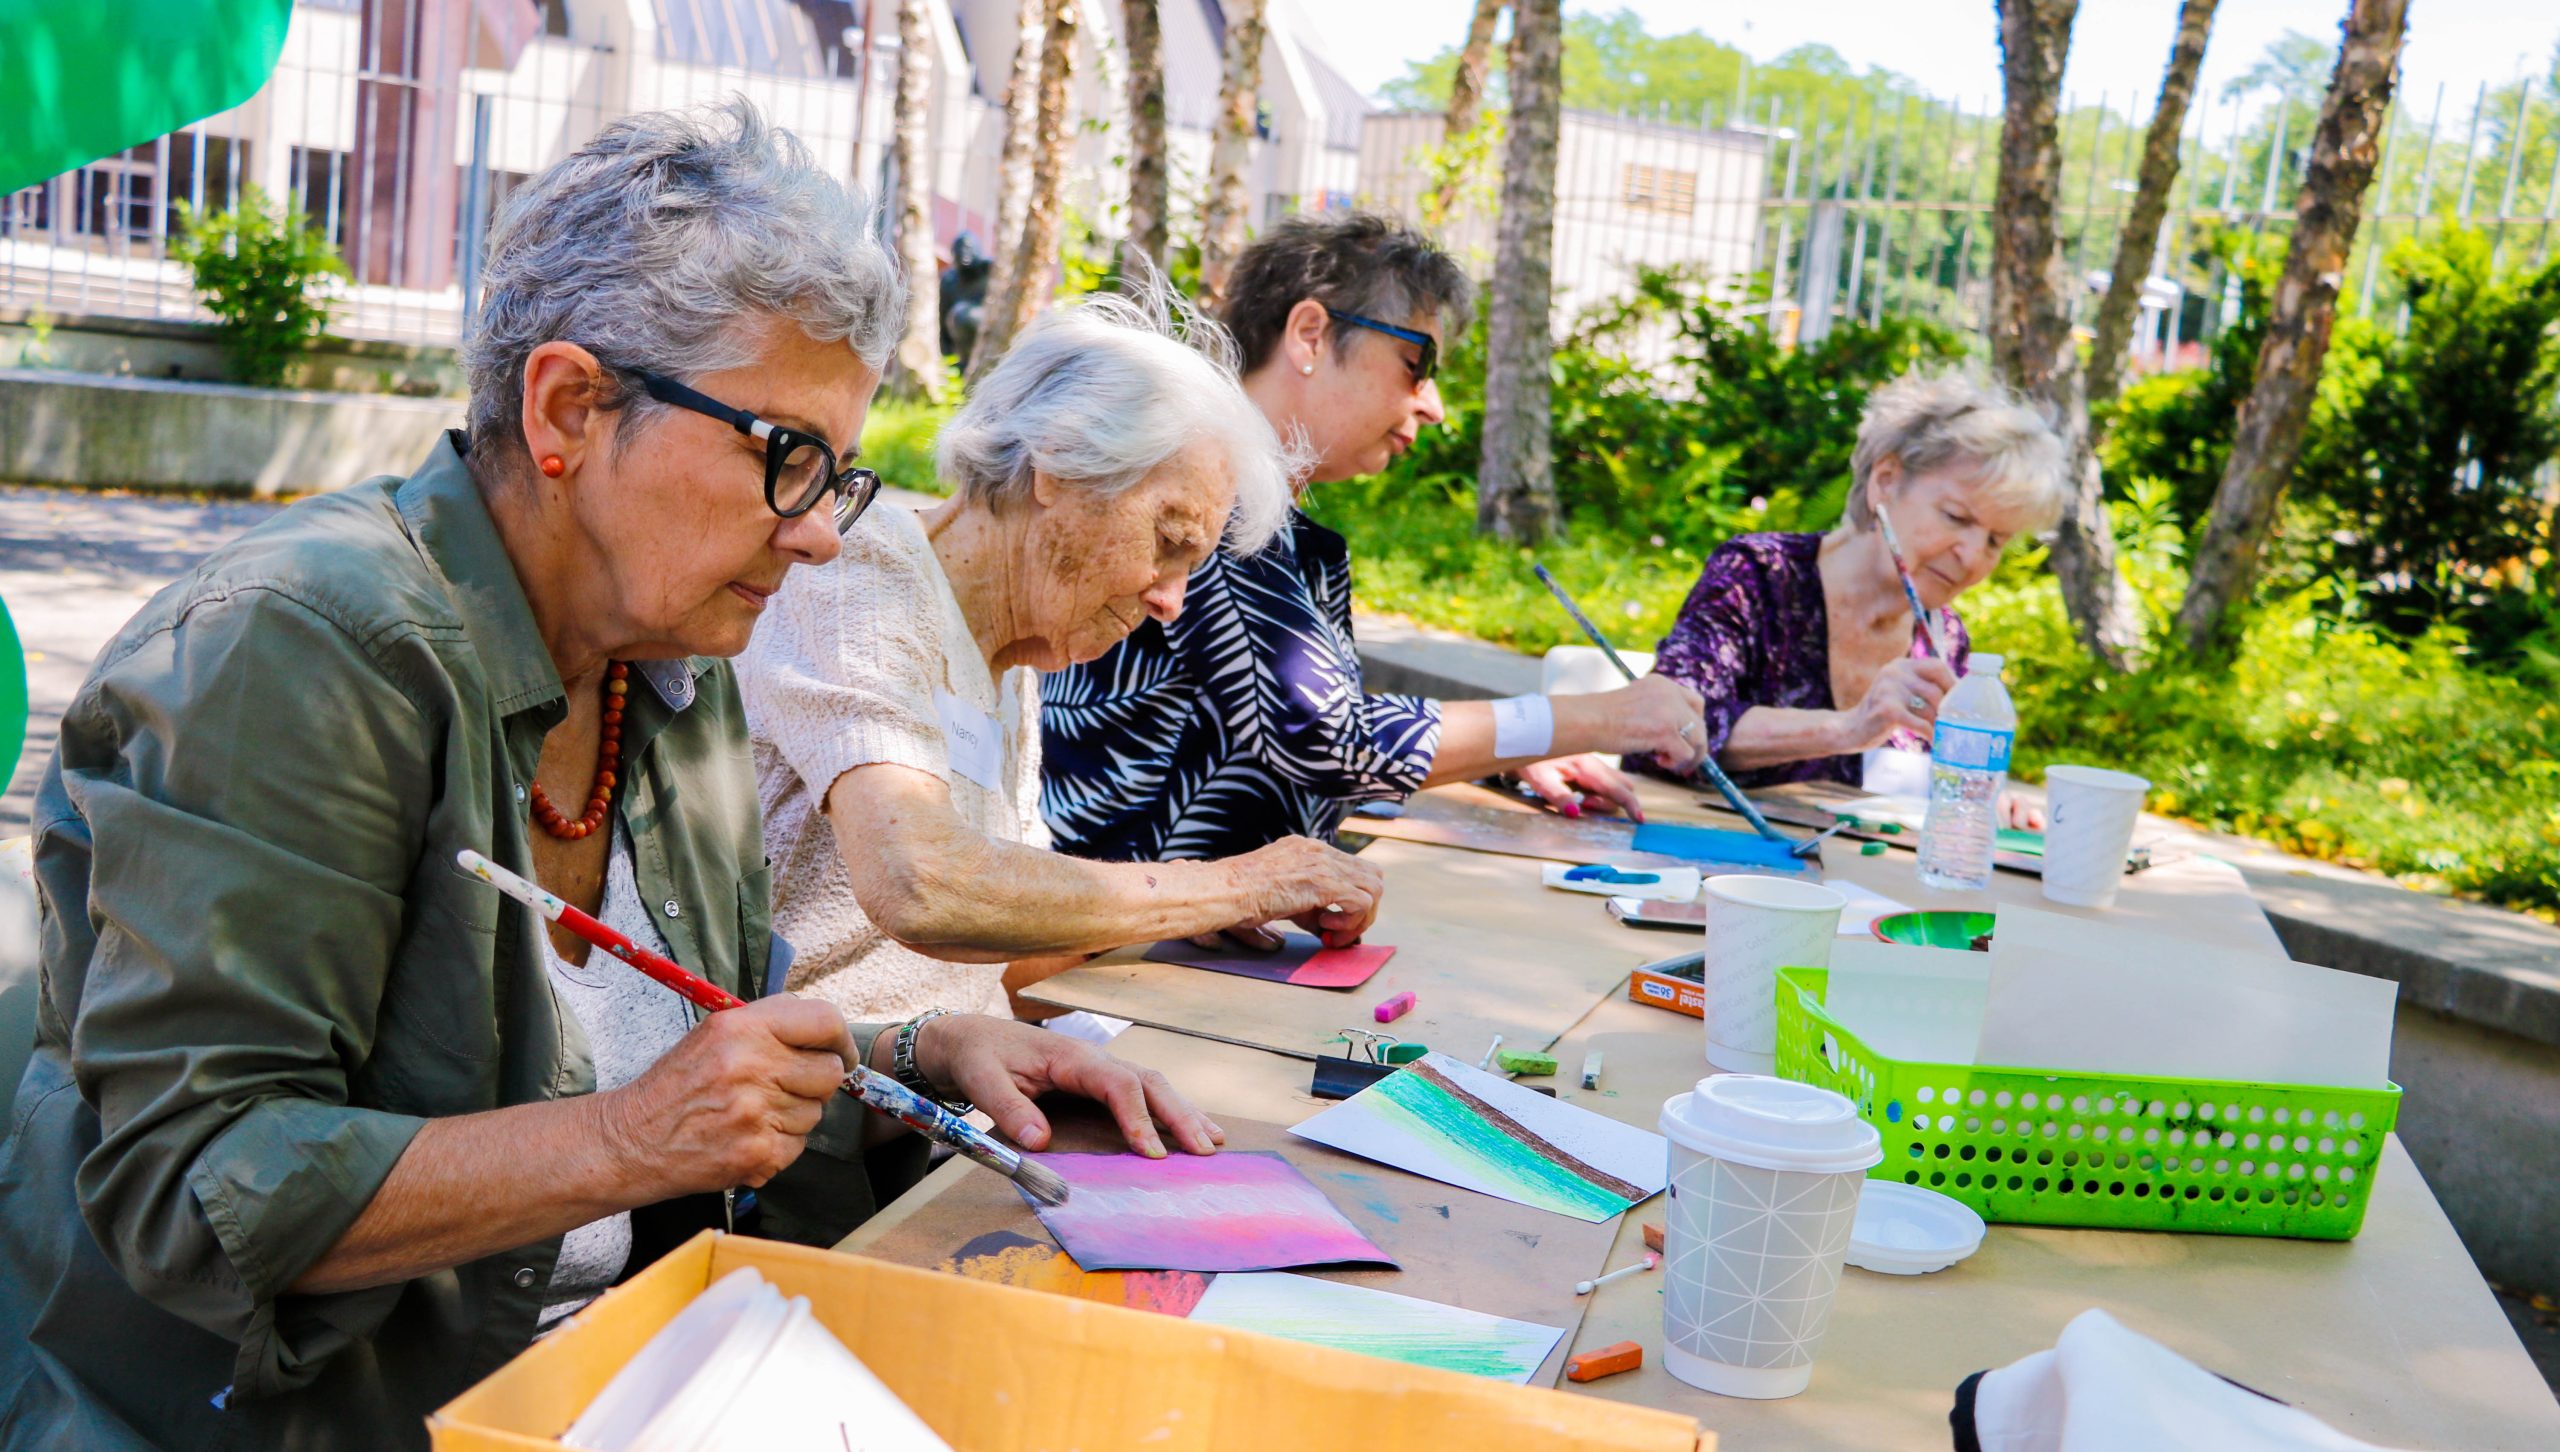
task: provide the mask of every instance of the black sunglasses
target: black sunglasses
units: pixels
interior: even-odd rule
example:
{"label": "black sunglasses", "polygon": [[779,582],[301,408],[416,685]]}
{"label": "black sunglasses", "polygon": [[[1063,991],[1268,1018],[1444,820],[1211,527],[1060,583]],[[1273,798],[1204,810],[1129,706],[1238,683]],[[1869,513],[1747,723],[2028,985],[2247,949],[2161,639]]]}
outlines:
{"label": "black sunglasses", "polygon": [[840,534],[849,530],[879,494],[882,481],[874,470],[856,465],[839,469],[837,455],[824,440],[803,431],[771,423],[747,411],[726,405],[676,380],[640,369],[626,369],[654,399],[722,421],[765,445],[765,497],[774,514],[786,519],[795,518],[817,507],[831,490],[838,495],[833,517]]}
{"label": "black sunglasses", "polygon": [[1435,377],[1439,359],[1438,340],[1426,333],[1352,314],[1328,307],[1326,311],[1336,322],[1377,332],[1394,339],[1415,345],[1420,349],[1420,360],[1406,364],[1416,390]]}

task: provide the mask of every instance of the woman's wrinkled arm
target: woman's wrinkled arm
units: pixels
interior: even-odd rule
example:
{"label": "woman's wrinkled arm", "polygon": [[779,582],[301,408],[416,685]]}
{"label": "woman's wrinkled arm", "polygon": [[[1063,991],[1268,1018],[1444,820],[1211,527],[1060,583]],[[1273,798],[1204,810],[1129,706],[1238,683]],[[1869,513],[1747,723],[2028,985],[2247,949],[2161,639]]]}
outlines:
{"label": "woman's wrinkled arm", "polygon": [[966,822],[952,805],[947,783],[928,772],[883,763],[846,771],[830,787],[826,806],[845,869],[864,912],[889,936],[921,953],[955,962],[1001,962],[1054,953],[1087,952],[1211,931],[1238,922],[1297,916],[1311,907],[1339,903],[1344,933],[1365,929],[1379,891],[1374,870],[1325,845],[1294,836],[1240,857],[1208,862],[1102,863],[993,839]]}

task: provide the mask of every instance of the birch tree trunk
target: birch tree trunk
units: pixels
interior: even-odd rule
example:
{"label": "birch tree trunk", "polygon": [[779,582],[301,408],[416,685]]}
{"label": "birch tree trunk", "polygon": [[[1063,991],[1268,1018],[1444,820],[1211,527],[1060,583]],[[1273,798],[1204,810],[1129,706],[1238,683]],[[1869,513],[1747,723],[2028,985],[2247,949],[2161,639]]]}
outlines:
{"label": "birch tree trunk", "polygon": [[1492,35],[1503,7],[1503,0],[1476,0],[1466,41],[1460,51],[1444,120],[1442,169],[1422,207],[1423,216],[1430,225],[1445,226],[1467,188],[1472,167],[1460,148],[1482,119],[1482,100],[1487,81]]}
{"label": "birch tree trunk", "polygon": [[1022,231],[1003,295],[991,294],[985,321],[972,362],[970,378],[981,377],[1043,308],[1053,288],[1062,224],[1060,193],[1069,135],[1069,83],[1073,70],[1081,0],[1050,0],[1038,76],[1036,128],[1030,184]]}
{"label": "birch tree trunk", "polygon": [[2407,0],[2353,0],[2297,201],[2297,219],[2283,272],[2275,289],[2251,393],[2241,406],[2233,445],[2177,620],[2189,650],[2205,654],[2221,644],[2234,607],[2248,596],[2260,550],[2296,459],[2332,333],[2339,289],[2376,161],[2395,67],[2405,32]]}
{"label": "birch tree trunk", "polygon": [[[1016,44],[1005,94],[1005,133],[999,161],[992,235],[986,241],[990,262],[982,317],[992,319],[1009,290],[1018,241],[1028,210],[1038,118],[1040,65],[1049,0],[1018,0]],[[981,348],[972,346],[967,375],[973,379],[980,374]],[[980,343],[987,325],[982,321]]]}
{"label": "birch tree trunk", "polygon": [[1490,312],[1479,482],[1478,531],[1532,545],[1555,533],[1558,517],[1551,456],[1552,261],[1554,196],[1560,122],[1562,30],[1559,0],[1515,0],[1508,58],[1511,103]]}
{"label": "birch tree trunk", "polygon": [[2178,27],[2138,170],[2137,191],[2118,243],[2109,284],[2096,314],[2086,393],[2092,416],[2089,444],[2094,447],[2098,434],[2095,413],[2114,399],[2122,381],[2127,347],[2142,287],[2148,275],[2179,168],[2179,142],[2219,0],[2182,0]]}
{"label": "birch tree trunk", "polygon": [[1453,143],[1475,129],[1481,117],[1482,98],[1487,83],[1492,36],[1503,6],[1503,0],[1476,0],[1466,40],[1460,52],[1444,122],[1444,143]]}
{"label": "birch tree trunk", "polygon": [[2058,132],[2060,87],[2078,0],[1998,0],[2004,86],[2004,113],[1994,226],[1992,346],[1995,367],[2006,383],[2043,407],[2061,436],[2071,473],[2066,508],[2051,556],[2074,632],[2085,649],[2112,666],[2125,668],[2140,635],[2131,597],[2117,573],[2112,536],[2087,439],[2088,419],[2078,358],[2070,327],[2056,217],[2061,165]]}
{"label": "birch tree trunk", "polygon": [[1144,258],[1158,275],[1164,272],[1169,244],[1169,168],[1167,150],[1162,41],[1157,0],[1121,0],[1129,52],[1128,109],[1131,118],[1127,231],[1122,246],[1122,273],[1135,273],[1131,258]]}
{"label": "birch tree trunk", "polygon": [[930,205],[932,161],[929,142],[934,79],[929,0],[901,0],[898,18],[900,53],[895,104],[898,240],[908,290],[905,325],[897,352],[901,393],[939,403],[945,383],[940,335],[939,275]]}
{"label": "birch tree trunk", "polygon": [[1245,245],[1250,206],[1245,173],[1257,127],[1259,73],[1267,29],[1265,0],[1227,0],[1222,106],[1210,159],[1208,201],[1202,224],[1202,303],[1212,311],[1220,300],[1235,261]]}

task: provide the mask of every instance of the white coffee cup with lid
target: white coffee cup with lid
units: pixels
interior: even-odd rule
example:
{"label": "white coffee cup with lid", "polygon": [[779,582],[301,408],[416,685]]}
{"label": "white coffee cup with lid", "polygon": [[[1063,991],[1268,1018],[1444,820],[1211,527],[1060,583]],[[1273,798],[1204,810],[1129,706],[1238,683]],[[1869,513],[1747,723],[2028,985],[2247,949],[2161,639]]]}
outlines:
{"label": "white coffee cup with lid", "polygon": [[1763,1399],[1790,1397],[1806,1389],[1841,1273],[1867,1171],[1883,1159],[1880,1136],[1847,1098],[1823,1088],[1765,1076],[1736,1074],[1710,1077],[1665,1104],[1658,1126],[1669,1142],[1669,1191],[1666,1205],[1664,1366],[1681,1381],[1718,1394]]}

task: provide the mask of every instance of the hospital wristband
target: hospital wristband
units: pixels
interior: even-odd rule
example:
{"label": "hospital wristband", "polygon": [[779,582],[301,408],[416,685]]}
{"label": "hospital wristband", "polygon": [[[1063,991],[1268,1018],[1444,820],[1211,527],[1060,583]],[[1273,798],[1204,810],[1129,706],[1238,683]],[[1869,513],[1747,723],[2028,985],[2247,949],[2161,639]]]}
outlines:
{"label": "hospital wristband", "polygon": [[1554,716],[1551,702],[1546,695],[1531,694],[1489,701],[1493,717],[1495,757],[1502,760],[1543,758],[1550,754],[1554,735]]}

